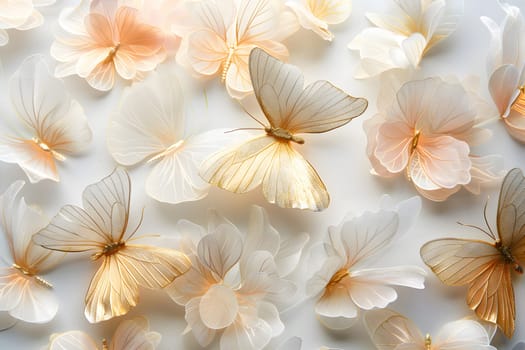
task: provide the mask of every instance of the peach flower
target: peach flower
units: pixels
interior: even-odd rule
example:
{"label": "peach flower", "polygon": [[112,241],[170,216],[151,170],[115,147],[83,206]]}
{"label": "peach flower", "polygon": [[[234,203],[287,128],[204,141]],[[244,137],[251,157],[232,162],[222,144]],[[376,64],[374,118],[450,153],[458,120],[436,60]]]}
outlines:
{"label": "peach flower", "polygon": [[114,85],[116,73],[126,80],[140,78],[143,73],[153,70],[166,56],[164,45],[165,37],[162,30],[143,21],[139,12],[139,8],[129,6],[117,0],[95,0],[90,4],[88,0],[83,0],[77,8],[67,8],[62,11],[59,21],[62,30],[57,36],[51,48],[51,55],[60,62],[57,66],[55,73],[56,77],[62,77],[76,74],[85,79],[93,88],[103,91],[110,90]]}
{"label": "peach flower", "polygon": [[4,1],[0,1],[0,46],[3,46],[7,44],[9,40],[7,29],[28,30],[40,26],[43,22],[43,18],[41,13],[35,8],[39,7],[51,5],[55,3],[55,0],[6,0]]}
{"label": "peach flower", "polygon": [[500,26],[488,17],[480,17],[490,31],[492,38],[488,59],[489,83],[489,90],[497,110],[498,117],[502,118],[509,134],[517,140],[525,143],[525,22],[520,9],[502,2],[498,2],[507,15]]}
{"label": "peach flower", "polygon": [[501,176],[500,165],[501,159],[497,156],[478,157],[471,153],[471,146],[478,144],[489,135],[488,131],[477,127],[477,112],[467,92],[461,84],[445,82],[437,77],[407,82],[399,89],[390,103],[381,103],[378,114],[363,124],[368,137],[367,152],[373,167],[373,173],[387,178],[402,172],[423,196],[434,201],[443,201],[462,187],[478,195],[481,185],[498,180]]}

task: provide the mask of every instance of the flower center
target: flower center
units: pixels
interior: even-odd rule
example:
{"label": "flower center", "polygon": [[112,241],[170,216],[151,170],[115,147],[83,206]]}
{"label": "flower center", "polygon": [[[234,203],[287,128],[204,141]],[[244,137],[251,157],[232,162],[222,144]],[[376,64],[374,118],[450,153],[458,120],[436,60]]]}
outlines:
{"label": "flower center", "polygon": [[105,60],[104,61],[106,64],[112,61],[113,61],[114,58],[117,52],[120,47],[121,43],[119,42],[113,47],[111,47],[109,52]]}
{"label": "flower center", "polygon": [[431,350],[431,347],[432,343],[430,334],[427,333],[425,337],[425,350]]}
{"label": "flower center", "polygon": [[38,137],[33,137],[32,140],[42,151],[51,153],[52,156],[56,159],[60,161],[65,161],[66,157],[60,153],[53,150],[49,147],[50,146]]}
{"label": "flower center", "polygon": [[511,106],[511,110],[513,110],[522,115],[525,115],[525,86],[521,86],[519,90],[520,90],[519,94],[512,104]]}
{"label": "flower center", "polygon": [[299,144],[304,144],[304,139],[300,137],[296,136],[292,134],[288,131],[284,129],[280,128],[267,127],[265,130],[267,134],[279,140],[291,141],[295,142]]}
{"label": "flower center", "polygon": [[416,148],[417,148],[421,132],[418,130],[416,130],[413,138],[412,139],[411,147],[410,152],[410,154],[412,154]]}
{"label": "flower center", "polygon": [[229,48],[228,54],[224,64],[221,76],[221,82],[224,83],[226,79],[227,75],[227,73],[231,65],[233,57],[234,54],[236,49],[236,45],[234,44],[232,44]]}
{"label": "flower center", "polygon": [[108,350],[109,348],[107,342],[106,338],[105,340],[104,338],[102,341],[102,350]]}
{"label": "flower center", "polygon": [[338,284],[341,280],[347,276],[349,276],[349,272],[347,269],[343,268],[339,270],[333,275],[328,284],[329,286]]}
{"label": "flower center", "polygon": [[13,262],[12,267],[20,272],[24,275],[29,277],[33,277],[37,282],[38,283],[43,286],[50,289],[53,287],[51,283],[48,282],[42,278],[36,275],[36,272],[29,269],[25,267],[23,267]]}

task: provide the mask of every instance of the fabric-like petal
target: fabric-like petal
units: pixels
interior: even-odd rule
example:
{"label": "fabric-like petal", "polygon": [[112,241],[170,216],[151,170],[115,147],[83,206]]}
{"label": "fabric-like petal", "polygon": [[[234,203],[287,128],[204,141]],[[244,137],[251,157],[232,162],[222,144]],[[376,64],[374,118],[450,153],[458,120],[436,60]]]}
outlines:
{"label": "fabric-like petal", "polygon": [[230,287],[218,284],[210,287],[208,290],[200,299],[199,307],[200,317],[205,326],[211,329],[221,329],[230,326],[237,316],[239,309],[239,307],[235,293]]}

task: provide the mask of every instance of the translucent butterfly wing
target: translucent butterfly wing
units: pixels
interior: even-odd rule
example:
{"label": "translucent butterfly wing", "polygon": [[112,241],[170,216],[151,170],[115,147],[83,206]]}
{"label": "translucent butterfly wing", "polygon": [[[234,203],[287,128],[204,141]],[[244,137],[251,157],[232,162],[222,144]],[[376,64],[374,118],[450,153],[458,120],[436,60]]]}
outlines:
{"label": "translucent butterfly wing", "polygon": [[366,312],[364,315],[364,322],[372,341],[379,350],[396,350],[400,349],[407,350],[425,350],[424,338],[420,331],[411,320],[389,309],[379,309]]}
{"label": "translucent butterfly wing", "polygon": [[116,253],[103,257],[103,262],[91,282],[86,297],[85,315],[89,322],[95,323],[110,319],[114,317],[126,314],[129,310],[137,304],[139,297],[139,286],[154,289],[164,288],[176,278],[186,272],[190,267],[190,261],[185,255],[175,250],[161,248],[150,246],[128,245],[127,245]]}
{"label": "translucent butterfly wing", "polygon": [[256,97],[272,127],[277,127],[287,130],[292,133],[319,133],[328,131],[341,126],[363,113],[367,107],[366,99],[352,97],[330,83],[326,81],[318,81],[310,85],[303,90],[303,78],[301,72],[295,67],[284,63],[267,54],[264,50],[255,47],[250,54],[250,74]]}
{"label": "translucent butterfly wing", "polygon": [[491,339],[484,326],[474,320],[466,319],[456,321],[450,322],[443,326],[437,336],[432,339],[432,342],[435,347],[440,350],[460,350],[465,349],[488,350],[496,350],[496,348],[490,345]]}
{"label": "translucent butterfly wing", "polygon": [[48,346],[48,350],[98,350],[97,344],[95,342],[90,336],[83,332],[75,330],[63,333],[50,335],[50,342]]}
{"label": "translucent butterfly wing", "polygon": [[237,193],[243,193],[249,191],[262,183],[264,195],[269,202],[284,207],[318,210],[326,208],[329,203],[329,196],[325,186],[313,167],[296,151],[289,144],[280,142],[269,136],[264,135],[248,141],[243,144],[215,154],[205,160],[201,167],[201,174],[205,180],[222,188]]}
{"label": "translucent butterfly wing", "polygon": [[92,250],[101,251],[107,243],[118,242],[124,237],[128,221],[129,210],[130,180],[126,171],[120,168],[116,168],[113,173],[99,182],[88,186],[83,192],[83,203],[84,209],[71,205],[65,205],[46,227],[33,236],[34,242],[48,249],[70,252],[79,252]]}
{"label": "translucent butterfly wing", "polygon": [[250,43],[261,42],[267,40],[271,40],[275,32],[275,29],[278,24],[279,17],[278,17],[272,3],[273,0],[243,0],[241,3],[237,12],[236,23],[236,40],[238,44],[246,42],[252,42]]}
{"label": "translucent butterfly wing", "polygon": [[466,301],[469,307],[474,310],[479,317],[488,322],[497,323],[506,335],[510,337],[514,331],[515,309],[515,302],[511,276],[511,265],[506,264],[500,252],[492,245],[487,242],[449,238],[431,241],[422,246],[420,253],[423,260],[436,274],[442,282],[448,285],[468,285]]}
{"label": "translucent butterfly wing", "polygon": [[149,331],[149,325],[147,319],[143,317],[137,317],[130,320],[126,320],[121,323],[116,330],[109,346],[109,350],[154,350],[160,341],[161,337],[160,333]]}
{"label": "translucent butterfly wing", "polygon": [[125,94],[118,112],[112,115],[108,132],[108,147],[111,154],[118,163],[128,166],[136,164],[141,161],[166,151],[168,148],[184,138],[184,129],[183,96],[181,88],[174,74],[170,71],[152,72],[143,83],[132,86]]}
{"label": "translucent butterfly wing", "polygon": [[503,181],[499,197],[497,221],[498,233],[504,246],[510,248],[511,252],[516,259],[521,262],[525,262],[525,179],[520,169],[515,168],[509,171]]}

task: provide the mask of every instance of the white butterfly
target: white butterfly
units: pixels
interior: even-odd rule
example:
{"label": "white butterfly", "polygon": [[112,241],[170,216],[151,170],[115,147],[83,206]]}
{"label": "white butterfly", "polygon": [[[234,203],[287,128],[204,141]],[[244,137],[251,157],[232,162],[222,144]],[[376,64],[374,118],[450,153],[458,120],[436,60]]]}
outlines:
{"label": "white butterfly", "polygon": [[23,197],[18,196],[24,185],[24,181],[15,181],[0,198],[0,218],[3,231],[7,240],[11,257],[11,267],[0,267],[0,311],[6,311],[14,318],[33,323],[44,323],[53,319],[58,309],[58,301],[53,292],[51,284],[38,276],[53,267],[64,254],[50,251],[34,244],[31,239],[32,235],[47,225],[48,219],[34,208],[27,206]]}
{"label": "white butterfly", "polygon": [[[155,349],[160,341],[161,337],[160,333],[149,331],[148,321],[143,317],[136,317],[132,319],[123,321],[117,328],[109,345],[104,338],[102,341],[102,346],[101,350],[151,350]],[[76,330],[63,333],[51,335],[47,350],[98,350],[99,348],[94,340],[87,334],[81,331]]]}
{"label": "white butterfly", "polygon": [[56,160],[62,161],[66,160],[66,155],[75,154],[87,148],[92,136],[81,105],[69,95],[62,82],[51,75],[42,57],[37,55],[29,57],[14,74],[10,81],[9,91],[14,110],[19,119],[22,130],[17,132],[13,136],[0,137],[0,160],[11,163],[17,163],[24,171],[32,183],[45,179],[59,181],[59,176],[56,166]]}
{"label": "white butterfly", "polygon": [[210,185],[202,180],[198,172],[199,164],[222,143],[232,138],[222,130],[214,130],[191,136],[185,129],[183,95],[182,90],[173,71],[167,69],[151,73],[144,82],[132,86],[124,95],[119,111],[112,116],[108,131],[108,147],[111,154],[118,163],[129,167],[144,161],[156,163],[150,173],[146,181],[146,192],[153,198],[161,202],[176,203],[198,200],[206,196]]}
{"label": "white butterfly", "polygon": [[264,195],[270,203],[275,203],[281,207],[320,210],[325,209],[329,203],[329,195],[324,184],[315,170],[292,145],[305,143],[304,139],[296,135],[302,133],[323,133],[342,126],[365,111],[367,104],[366,99],[353,97],[326,81],[317,81],[304,88],[304,77],[297,67],[283,63],[259,48],[251,50],[249,62],[251,79],[257,100],[269,124],[260,123],[263,127],[261,134],[242,143],[214,154],[202,163],[201,174],[205,180],[231,192],[242,193],[250,191],[261,184]]}
{"label": "white butterfly", "polygon": [[419,197],[414,197],[399,204],[397,209],[383,209],[377,212],[365,212],[361,216],[345,219],[340,225],[329,227],[328,235],[324,242],[313,247],[311,256],[313,276],[308,280],[306,288],[307,295],[318,297],[315,310],[321,322],[330,329],[344,329],[349,327],[359,318],[361,311],[377,308],[383,308],[397,299],[396,285],[420,289],[424,288],[425,271],[417,266],[393,266],[384,268],[371,266],[372,258],[387,249],[395,237],[409,228],[409,222],[416,218],[421,204]]}
{"label": "white butterfly", "polygon": [[478,322],[468,319],[459,320],[447,323],[443,326],[438,334],[434,338],[428,333],[425,337],[412,321],[394,311],[387,309],[376,310],[368,311],[364,316],[364,321],[369,334],[373,342],[378,350],[440,350],[463,349],[488,350],[496,350],[496,348],[490,345],[492,336],[485,327]]}

